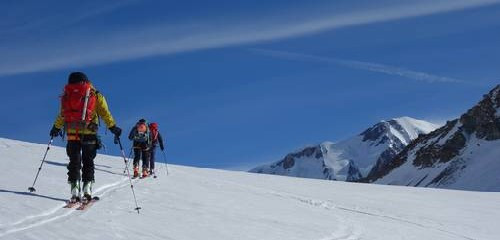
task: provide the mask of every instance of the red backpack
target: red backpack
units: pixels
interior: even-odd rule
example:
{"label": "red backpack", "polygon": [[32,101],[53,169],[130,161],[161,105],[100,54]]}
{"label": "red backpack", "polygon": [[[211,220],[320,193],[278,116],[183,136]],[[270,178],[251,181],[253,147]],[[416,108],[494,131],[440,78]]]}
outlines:
{"label": "red backpack", "polygon": [[151,134],[151,139],[153,143],[157,141],[158,139],[158,124],[156,123],[150,123],[149,126]]}
{"label": "red backpack", "polygon": [[82,83],[77,83],[67,84],[64,89],[64,93],[62,97],[61,97],[62,115],[67,126],[75,128],[78,132],[78,126],[86,127],[93,119],[94,114],[96,106],[97,98],[95,91],[89,82],[84,82]]}

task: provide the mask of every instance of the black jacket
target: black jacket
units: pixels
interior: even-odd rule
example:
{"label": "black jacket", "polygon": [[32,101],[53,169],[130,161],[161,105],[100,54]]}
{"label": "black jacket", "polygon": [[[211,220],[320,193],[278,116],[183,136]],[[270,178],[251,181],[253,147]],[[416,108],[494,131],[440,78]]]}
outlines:
{"label": "black jacket", "polygon": [[[158,136],[156,140],[151,139],[151,146],[147,146],[150,147],[156,147],[159,142],[159,144],[161,149],[164,149],[164,142],[161,134],[158,130]],[[135,125],[131,130],[128,137],[130,141],[134,140],[134,137],[137,132],[137,128]],[[133,144],[135,148],[141,144],[137,142],[135,140]],[[150,134],[150,138],[152,138],[152,134]]]}

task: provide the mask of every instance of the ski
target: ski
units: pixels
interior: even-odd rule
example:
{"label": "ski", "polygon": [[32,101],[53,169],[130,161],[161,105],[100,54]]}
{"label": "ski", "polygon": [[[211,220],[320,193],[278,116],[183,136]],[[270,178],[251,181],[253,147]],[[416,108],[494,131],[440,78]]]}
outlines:
{"label": "ski", "polygon": [[62,207],[65,208],[73,208],[79,206],[80,206],[81,202],[79,201],[74,202],[70,201],[66,201],[66,205]]}
{"label": "ski", "polygon": [[81,203],[81,205],[75,210],[83,210],[81,211],[85,210],[90,207],[96,202],[101,199],[98,197],[93,197],[90,201],[86,201]]}
{"label": "ski", "polygon": [[141,176],[140,174],[140,179],[143,179],[148,178],[152,176],[151,174],[147,174],[147,175],[142,174]]}

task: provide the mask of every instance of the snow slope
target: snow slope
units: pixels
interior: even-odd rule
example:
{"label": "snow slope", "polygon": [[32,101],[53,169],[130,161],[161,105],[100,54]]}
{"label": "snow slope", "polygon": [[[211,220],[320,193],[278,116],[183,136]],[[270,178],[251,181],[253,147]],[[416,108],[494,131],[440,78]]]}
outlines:
{"label": "snow slope", "polygon": [[48,162],[41,171],[36,194],[29,194],[25,191],[31,184],[46,146],[4,139],[0,139],[0,159],[6,167],[0,177],[0,240],[59,239],[108,239],[167,239],[186,240],[190,239],[239,240],[282,240],[385,239],[498,239],[500,232],[497,221],[500,217],[500,193],[487,193],[377,185],[282,177],[278,176],[176,166],[169,166],[170,175],[166,177],[165,168],[159,169],[159,179],[135,180],[135,188],[142,211],[139,215],[133,210],[134,204],[127,178],[122,175],[124,161],[117,157],[99,155],[96,160],[96,193],[103,199],[85,212],[61,208],[69,191],[66,181],[65,164],[67,160],[63,148],[55,148],[48,153]]}
{"label": "snow slope", "polygon": [[[373,183],[382,184],[434,187],[482,191],[500,191],[500,140],[494,141],[487,141],[475,138],[470,139],[460,155],[451,161],[443,163],[438,163],[430,167],[415,167],[412,161],[409,161],[386,176]],[[415,155],[412,154],[411,159],[415,159]],[[436,179],[442,179],[437,182]]]}
{"label": "snow slope", "polygon": [[381,164],[378,168],[371,172],[365,181],[383,184],[430,187],[483,191],[500,191],[500,84],[483,97],[481,101],[470,109],[459,118],[452,121],[448,121],[445,126],[417,139],[391,161],[385,164]]}
{"label": "snow slope", "polygon": [[420,134],[428,133],[438,128],[438,126],[428,122],[407,117],[403,117],[380,122],[356,136],[336,143],[326,142],[316,145],[310,146],[293,153],[289,154],[282,160],[254,168],[250,172],[309,178],[349,181],[354,181],[367,176],[377,162],[388,162],[407,145]]}

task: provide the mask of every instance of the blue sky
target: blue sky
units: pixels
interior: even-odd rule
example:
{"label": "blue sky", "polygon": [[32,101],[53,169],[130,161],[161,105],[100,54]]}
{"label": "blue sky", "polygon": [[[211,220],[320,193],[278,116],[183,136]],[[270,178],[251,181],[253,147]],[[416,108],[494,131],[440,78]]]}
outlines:
{"label": "blue sky", "polygon": [[[158,122],[166,138],[169,161],[176,164],[233,169],[244,169],[266,162],[278,160],[287,153],[308,144],[339,140],[356,134],[382,119],[407,116],[438,122],[456,117],[477,102],[483,94],[500,82],[500,0],[485,0],[329,1],[174,1],[123,0],[115,1],[4,1],[0,3],[0,79],[4,87],[0,98],[3,123],[0,127],[0,136],[44,144],[58,108],[59,97],[70,71],[85,71],[98,89],[106,95],[112,112],[120,126],[126,131],[141,117]],[[109,154],[118,154],[109,134],[104,136]]]}

